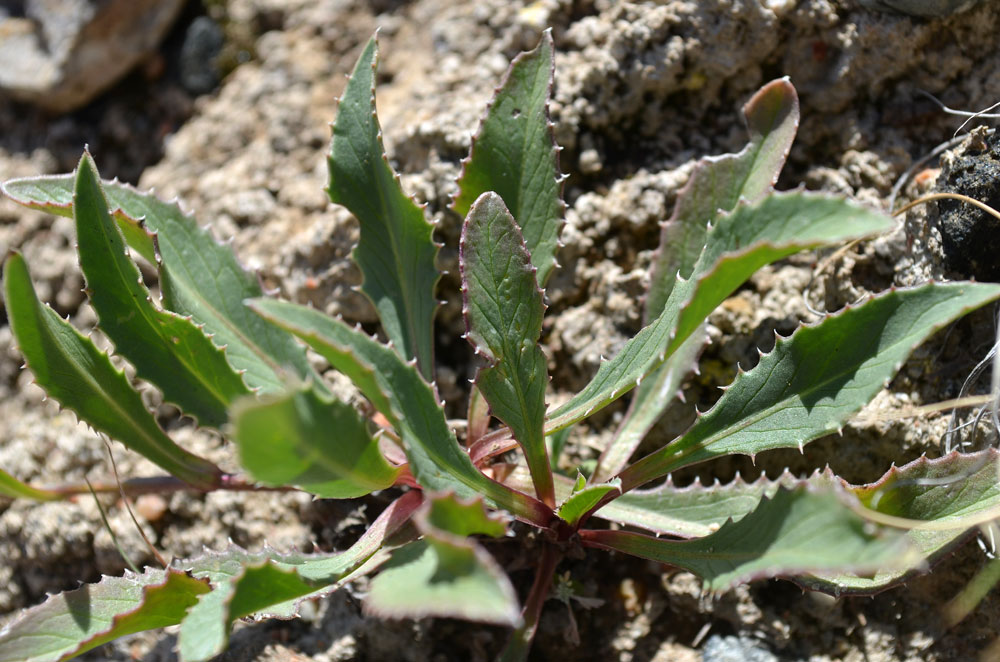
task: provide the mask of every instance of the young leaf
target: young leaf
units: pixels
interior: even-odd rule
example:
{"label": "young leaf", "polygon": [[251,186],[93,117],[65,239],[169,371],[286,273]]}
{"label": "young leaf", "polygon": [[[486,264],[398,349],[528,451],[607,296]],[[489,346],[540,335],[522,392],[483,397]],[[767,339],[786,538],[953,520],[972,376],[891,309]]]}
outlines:
{"label": "young leaf", "polygon": [[[304,351],[289,334],[267,323],[246,309],[242,301],[263,295],[257,276],[242,268],[230,248],[217,242],[175,203],[162,202],[151,193],[144,193],[116,181],[104,181],[102,186],[118,226],[130,248],[158,267],[165,308],[194,319],[219,347],[226,347],[226,358],[236,371],[240,372],[247,387],[265,392],[280,392],[285,388],[282,372],[290,368],[299,379],[321,382],[309,365]],[[2,184],[2,190],[16,202],[27,207],[72,218],[74,178],[71,174],[11,180]]]}
{"label": "young leaf", "polygon": [[40,501],[47,501],[58,500],[63,498],[60,494],[47,490],[36,488],[19,481],[8,473],[0,469],[0,496],[8,497],[12,499],[25,498]]}
{"label": "young leaf", "polygon": [[73,411],[92,427],[140,453],[173,475],[197,487],[208,489],[217,485],[221,472],[215,465],[180,448],[165,435],[123,373],[113,367],[107,355],[99,351],[93,343],[37,299],[25,262],[20,254],[10,253],[7,258],[4,274],[4,293],[10,326],[37,384],[63,406]]}
{"label": "young leaf", "polygon": [[227,420],[227,408],[237,397],[249,393],[240,376],[229,365],[222,351],[190,319],[155,308],[137,267],[126,255],[122,237],[108,212],[109,205],[101,189],[96,169],[88,153],[79,161],[74,197],[74,210],[81,267],[87,283],[87,294],[98,316],[101,329],[115,345],[116,351],[135,365],[137,376],[157,386],[165,398],[206,426],[219,427]]}
{"label": "young leaf", "polygon": [[433,372],[433,346],[432,323],[436,305],[434,291],[439,275],[435,265],[437,247],[432,238],[432,228],[415,202],[405,195],[385,155],[375,104],[375,75],[377,64],[377,44],[374,36],[363,50],[340,101],[329,160],[330,184],[328,190],[330,199],[351,211],[360,222],[360,240],[352,254],[364,277],[361,289],[374,304],[386,334],[406,359],[416,359],[424,377],[430,379]]}
{"label": "young leaf", "polygon": [[413,474],[424,489],[438,492],[453,491],[460,497],[467,499],[482,495],[513,514],[544,526],[552,517],[552,510],[538,501],[489,479],[476,468],[450,428],[433,390],[423,379],[412,364],[404,362],[395,352],[364,333],[313,309],[282,301],[259,299],[249,303],[250,307],[264,318],[295,334],[352,380],[361,391],[400,433]]}
{"label": "young leaf", "polygon": [[460,191],[453,203],[454,210],[463,217],[467,215],[474,201],[487,191],[498,193],[519,225],[537,273],[537,284],[544,286],[554,266],[563,209],[558,157],[548,113],[554,70],[554,60],[551,30],[546,30],[535,50],[519,54],[512,62],[483,119],[458,183]]}
{"label": "young leaf", "polygon": [[601,501],[605,497],[614,492],[621,493],[621,481],[615,477],[610,482],[587,486],[577,489],[563,502],[557,510],[557,514],[572,527],[576,527],[582,517]]}
{"label": "young leaf", "polygon": [[379,616],[398,617],[443,616],[513,626],[520,625],[520,612],[515,591],[506,576],[489,554],[468,536],[479,534],[502,536],[505,529],[503,523],[487,516],[481,501],[459,503],[452,494],[433,498],[415,517],[415,522],[425,539],[406,545],[395,551],[378,576],[373,579],[364,609]]}
{"label": "young leaf", "polygon": [[[794,88],[786,78],[767,83],[742,109],[751,140],[740,153],[700,159],[688,182],[680,192],[672,216],[662,227],[660,244],[650,270],[651,283],[646,302],[646,320],[655,319],[662,311],[678,277],[689,279],[704,248],[708,230],[719,214],[731,212],[741,199],[755,201],[772,190],[791,147],[799,122],[798,98]],[[695,364],[704,342],[704,334],[696,331],[667,361],[636,388],[627,414],[611,444],[606,448],[591,478],[592,482],[599,482],[621,471],[669,403],[674,400],[681,382]]]}
{"label": "young leaf", "polygon": [[1000,285],[960,283],[931,284],[911,289],[894,290],[824,319],[815,326],[802,328],[789,339],[779,339],[774,350],[749,372],[739,375],[716,405],[679,439],[633,465],[620,474],[625,491],[687,465],[722,455],[755,453],[776,448],[794,448],[838,429],[885,385],[913,349],[940,328],[968,312],[1000,297]]}
{"label": "young leaf", "polygon": [[545,411],[545,393],[548,382],[547,361],[538,344],[545,307],[535,277],[535,270],[518,227],[499,196],[494,193],[484,193],[473,205],[463,226],[460,248],[463,306],[469,340],[490,365],[479,369],[475,384],[490,403],[492,414],[510,427],[513,435],[523,449],[539,498],[551,507],[555,506],[552,477],[543,430]]}
{"label": "young leaf", "polygon": [[325,498],[353,498],[392,486],[401,471],[387,463],[358,413],[352,406],[317,392],[311,385],[284,394],[239,400],[232,411],[232,437],[239,449],[240,463],[256,481],[272,486],[295,485],[317,496]]}
{"label": "young leaf", "polygon": [[910,576],[925,570],[932,563],[968,537],[970,522],[981,514],[1000,508],[1000,485],[996,479],[1000,454],[994,447],[972,454],[953,453],[937,459],[920,458],[902,467],[894,467],[874,484],[849,488],[858,496],[865,507],[879,513],[931,523],[936,527],[928,530],[914,529],[906,532],[906,537],[925,563],[909,565],[905,568],[881,569],[872,576],[828,573],[797,579],[804,586],[836,594],[870,594],[898,584]]}
{"label": "young leaf", "polygon": [[737,522],[729,521],[716,532],[706,537],[687,541],[668,540],[631,532],[606,530],[583,530],[578,533],[585,545],[621,552],[686,569],[700,576],[707,590],[722,591],[737,584],[761,578],[799,575],[824,571],[863,571],[906,567],[914,560],[900,532],[876,529],[845,502],[843,493],[828,487],[778,491],[773,498],[762,500],[755,510]]}
{"label": "young leaf", "polygon": [[208,584],[177,570],[148,569],[141,575],[128,574],[124,577],[104,577],[100,582],[50,597],[45,603],[24,612],[0,632],[0,662],[53,662],[69,659],[119,637],[145,630],[177,625],[200,596],[210,590]]}
{"label": "young leaf", "polygon": [[592,381],[576,396],[550,414],[546,426],[549,433],[583,419],[621,396],[663,363],[697,328],[711,312],[745,280],[762,266],[803,250],[871,235],[891,229],[893,221],[888,217],[839,198],[799,192],[771,194],[753,205],[739,205],[732,214],[721,218],[709,233],[706,246],[690,280],[677,282],[661,315],[631,339],[613,359],[602,364]]}

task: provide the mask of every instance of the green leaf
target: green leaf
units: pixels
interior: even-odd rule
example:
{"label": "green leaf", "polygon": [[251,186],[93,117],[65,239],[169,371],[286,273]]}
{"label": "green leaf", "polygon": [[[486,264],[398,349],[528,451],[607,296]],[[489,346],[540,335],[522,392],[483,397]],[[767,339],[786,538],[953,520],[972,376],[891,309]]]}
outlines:
{"label": "green leaf", "polygon": [[227,420],[227,408],[237,397],[249,393],[240,376],[229,365],[222,351],[189,319],[155,308],[137,267],[126,255],[122,237],[108,212],[108,203],[101,189],[96,169],[89,155],[85,154],[79,163],[74,198],[74,210],[81,267],[87,283],[87,294],[99,319],[99,326],[114,344],[117,352],[135,365],[137,376],[155,385],[163,392],[164,398],[204,425],[219,427]]}
{"label": "green leaf", "polygon": [[908,567],[916,558],[908,550],[900,532],[875,528],[845,502],[844,494],[839,490],[812,487],[793,490],[780,489],[771,499],[764,498],[755,510],[738,521],[726,523],[716,532],[706,537],[687,541],[668,540],[631,532],[604,530],[578,532],[585,545],[621,552],[682,568],[701,576],[707,590],[721,591],[738,584],[761,578],[799,575],[824,571],[857,572]]}
{"label": "green leaf", "polygon": [[463,226],[460,248],[460,264],[463,298],[463,312],[468,329],[467,337],[477,352],[490,363],[477,371],[476,384],[491,406],[492,414],[511,428],[513,436],[522,447],[539,499],[555,507],[552,477],[543,430],[545,411],[545,394],[548,383],[547,360],[538,344],[545,307],[535,277],[535,270],[516,222],[507,210],[502,199],[496,193],[484,193],[473,205]]}
{"label": "green leaf", "polygon": [[325,498],[353,498],[392,486],[401,471],[386,461],[367,429],[365,422],[352,406],[317,392],[311,385],[280,395],[272,395],[240,400],[233,409],[232,438],[239,450],[241,464],[255,481],[274,486],[295,485],[317,496]]}
{"label": "green leaf", "polygon": [[5,471],[0,470],[0,496],[8,497],[12,499],[25,498],[41,501],[48,501],[59,500],[63,498],[59,493],[30,486],[18,480]]}
{"label": "green leaf", "polygon": [[488,190],[498,193],[519,225],[537,273],[538,285],[544,286],[554,266],[563,209],[557,148],[548,115],[548,105],[551,95],[554,67],[554,60],[551,30],[545,30],[538,46],[532,51],[520,54],[514,59],[481,124],[458,183],[460,190],[453,203],[454,210],[461,216],[466,216],[475,200]]}
{"label": "green leaf", "polygon": [[10,253],[4,271],[5,299],[10,326],[37,384],[63,406],[70,409],[96,430],[140,453],[173,475],[199,488],[209,489],[217,485],[221,472],[215,465],[180,448],[165,435],[123,373],[113,367],[107,355],[99,351],[93,343],[37,299],[25,262],[20,254]]}
{"label": "green leaf", "polygon": [[[220,347],[226,347],[226,359],[241,374],[247,386],[266,392],[281,392],[285,385],[282,373],[290,368],[299,379],[320,381],[309,365],[304,351],[291,336],[254,315],[242,304],[245,299],[260,297],[263,293],[256,276],[242,268],[230,248],[215,241],[207,229],[200,228],[192,217],[184,213],[176,202],[167,202],[116,181],[101,183],[112,213],[129,246],[149,262],[158,266],[165,307],[181,315],[190,315]],[[74,178],[71,174],[11,180],[2,185],[2,190],[16,202],[27,207],[72,218]]]}
{"label": "green leaf", "polygon": [[852,415],[866,404],[892,377],[912,350],[937,330],[966,313],[1000,297],[1000,286],[994,284],[948,283],[892,291],[831,316],[814,326],[802,328],[789,339],[779,339],[774,350],[751,371],[739,375],[715,406],[681,438],[636,463],[620,474],[625,491],[687,465],[724,455],[737,454],[753,455],[764,450],[796,447],[837,430]]}
{"label": "green leaf", "polygon": [[613,359],[602,364],[592,381],[572,399],[551,413],[545,429],[549,433],[583,419],[630,390],[678,349],[717,306],[760,267],[803,250],[871,235],[890,229],[894,223],[889,217],[840,198],[800,192],[773,194],[752,205],[740,204],[731,215],[721,217],[708,234],[707,244],[690,280],[678,282],[661,314],[627,343]]}
{"label": "green leaf", "polygon": [[506,576],[490,555],[468,536],[478,534],[502,536],[505,528],[502,522],[487,516],[481,500],[462,503],[452,495],[443,495],[431,499],[415,517],[415,522],[425,539],[398,548],[372,583],[365,605],[366,610],[377,615],[397,618],[434,616],[453,617],[517,627],[521,621],[516,593]]}
{"label": "green leaf", "polygon": [[439,492],[452,491],[466,500],[483,494],[496,504],[514,514],[545,526],[553,513],[543,504],[487,478],[476,468],[450,428],[432,387],[425,382],[412,364],[404,362],[393,350],[379,343],[364,333],[313,309],[282,301],[259,299],[249,303],[251,308],[266,319],[298,336],[351,380],[400,434],[414,476],[424,489]]}
{"label": "green leaf", "polygon": [[[743,111],[751,140],[740,153],[700,159],[688,182],[680,192],[672,217],[662,227],[660,245],[651,267],[651,284],[646,300],[646,320],[655,319],[662,311],[678,277],[689,279],[704,248],[708,230],[720,214],[732,211],[741,198],[754,201],[772,191],[794,139],[799,122],[798,99],[794,88],[786,78],[770,82],[759,90],[744,107]],[[674,400],[684,378],[695,364],[704,342],[703,333],[695,331],[666,362],[636,388],[627,414],[611,444],[606,448],[592,477],[595,482],[605,480],[622,469],[670,402]]]}
{"label": "green leaf", "polygon": [[119,637],[141,631],[178,624],[201,595],[211,590],[207,584],[176,570],[147,569],[141,576],[127,573],[125,577],[105,577],[98,583],[53,596],[40,605],[25,611],[0,633],[0,662],[52,662],[69,659]]}
{"label": "green leaf", "polygon": [[288,618],[297,616],[300,602],[330,594],[350,580],[373,571],[388,559],[388,550],[393,547],[392,536],[399,534],[421,502],[419,492],[410,492],[391,504],[355,544],[343,552],[311,555],[281,553],[268,549],[258,552],[249,552],[233,545],[220,552],[208,552],[200,557],[176,563],[196,577],[211,581],[213,592],[203,596],[183,620],[179,639],[180,656],[187,662],[209,659],[225,650],[233,621],[246,616]]}
{"label": "green leaf", "polygon": [[970,521],[982,514],[1000,508],[1000,484],[997,480],[1000,453],[994,447],[972,454],[953,453],[937,459],[920,458],[902,467],[894,467],[874,484],[849,488],[858,496],[864,506],[879,513],[931,523],[935,528],[925,530],[915,529],[906,532],[906,537],[924,563],[901,568],[879,569],[872,577],[846,574],[826,574],[797,579],[804,586],[835,594],[870,594],[901,583],[911,575],[926,571],[930,565],[968,538]]}
{"label": "green leaf", "polygon": [[676,206],[671,217],[662,227],[660,245],[652,263],[650,288],[646,301],[646,319],[654,319],[662,312],[678,275],[685,280],[690,278],[705,246],[708,231],[720,215],[731,212],[742,198],[753,203],[772,191],[793,142],[799,123],[799,106],[796,91],[787,78],[771,81],[759,90],[742,109],[751,140],[739,153],[703,158],[697,163],[686,185],[678,194]]}
{"label": "green leaf", "polygon": [[582,517],[598,504],[601,500],[611,493],[616,492],[620,494],[621,490],[621,481],[615,478],[608,482],[584,487],[575,486],[573,492],[557,509],[557,515],[575,528]]}
{"label": "green leaf", "polygon": [[331,200],[346,207],[360,222],[360,239],[353,256],[363,275],[362,290],[373,302],[387,336],[406,359],[416,359],[424,377],[430,379],[433,372],[433,345],[432,324],[436,306],[434,291],[439,275],[435,263],[438,248],[432,239],[432,228],[415,202],[405,195],[385,155],[375,104],[375,75],[377,64],[377,42],[372,37],[361,54],[341,99],[335,123],[329,164],[330,182],[328,192]]}

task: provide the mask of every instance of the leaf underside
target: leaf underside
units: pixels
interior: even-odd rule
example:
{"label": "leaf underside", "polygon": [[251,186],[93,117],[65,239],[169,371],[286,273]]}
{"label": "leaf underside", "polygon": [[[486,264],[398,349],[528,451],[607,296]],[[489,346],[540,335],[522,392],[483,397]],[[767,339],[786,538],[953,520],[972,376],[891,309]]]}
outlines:
{"label": "leaf underside", "polygon": [[1000,297],[1000,285],[959,282],[893,290],[830,316],[815,326],[801,328],[788,339],[779,339],[771,353],[763,357],[752,371],[740,374],[710,411],[699,418],[693,427],[679,439],[634,464],[621,474],[626,491],[684,466],[723,455],[738,454],[750,455],[777,448],[794,448],[837,430],[887,384],[913,349],[940,328],[968,312]]}
{"label": "leaf underside", "polygon": [[[263,296],[258,278],[240,265],[230,247],[219,243],[175,202],[164,202],[151,193],[141,192],[116,180],[102,182],[102,187],[119,228],[131,249],[158,267],[164,307],[180,315],[192,317],[219,347],[226,347],[226,358],[249,388],[267,392],[281,392],[285,386],[283,373],[290,369],[299,379],[320,381],[309,365],[304,351],[291,335],[265,322],[246,308],[242,301]],[[9,180],[2,185],[3,192],[20,205],[73,219],[74,174]]]}
{"label": "leaf underside", "polygon": [[159,388],[167,400],[204,425],[218,428],[226,421],[228,407],[237,397],[249,393],[239,374],[231,368],[223,353],[192,320],[154,306],[137,267],[126,254],[123,238],[111,217],[96,169],[89,155],[85,154],[79,163],[74,194],[74,211],[81,268],[87,284],[87,295],[98,317],[100,329],[115,345],[116,352],[132,362],[138,376]]}
{"label": "leaf underside", "polygon": [[173,475],[197,487],[210,488],[216,485],[221,472],[215,465],[182,449],[166,436],[124,373],[114,368],[107,356],[49,307],[37,299],[23,256],[12,252],[7,259],[4,272],[5,299],[10,326],[36,382],[51,397],[99,432],[119,441],[152,461]]}
{"label": "leaf underside", "polygon": [[459,192],[452,206],[460,216],[466,216],[474,202],[484,193],[492,190],[501,197],[520,228],[537,273],[538,285],[544,287],[555,265],[555,256],[564,205],[561,199],[561,179],[558,163],[558,152],[548,115],[548,103],[551,95],[554,67],[554,57],[551,31],[546,29],[537,48],[515,57],[480,126],[458,182]]}
{"label": "leaf underside", "polygon": [[477,352],[489,362],[477,371],[476,386],[490,404],[492,414],[511,428],[514,437],[522,447],[539,499],[555,506],[551,471],[543,429],[545,412],[545,396],[548,383],[547,360],[538,344],[545,307],[535,277],[535,270],[517,225],[499,196],[494,193],[484,193],[473,205],[463,226],[460,248],[460,264],[463,298],[463,312],[467,327],[467,337]]}
{"label": "leaf underside", "polygon": [[[652,264],[645,312],[646,320],[655,319],[662,311],[678,276],[690,278],[704,247],[708,230],[719,214],[731,212],[741,198],[753,202],[773,190],[794,138],[799,123],[798,100],[794,88],[786,78],[767,83],[742,109],[751,140],[740,153],[700,159],[688,182],[680,192],[671,219],[662,226],[660,244]],[[628,411],[613,440],[603,453],[591,480],[598,483],[619,472],[669,404],[674,400],[684,378],[696,364],[697,357],[705,341],[704,332],[696,331],[658,368],[635,389]]]}
{"label": "leaf underside", "polygon": [[434,291],[439,275],[435,262],[438,249],[432,238],[432,228],[415,202],[405,195],[386,157],[375,107],[375,76],[378,52],[376,40],[372,38],[364,48],[342,96],[333,130],[331,153],[328,160],[330,179],[328,191],[331,200],[346,207],[360,222],[360,240],[352,255],[363,275],[361,290],[374,304],[386,335],[405,359],[417,359],[423,377],[430,379],[433,371],[433,346],[432,323],[437,304]]}

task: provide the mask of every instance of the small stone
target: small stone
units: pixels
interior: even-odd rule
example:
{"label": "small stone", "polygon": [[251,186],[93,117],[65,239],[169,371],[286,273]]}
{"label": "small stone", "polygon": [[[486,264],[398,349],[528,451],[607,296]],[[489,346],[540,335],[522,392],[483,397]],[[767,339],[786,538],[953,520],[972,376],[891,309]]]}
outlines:
{"label": "small stone", "polygon": [[148,522],[155,522],[161,519],[168,509],[168,504],[166,500],[163,496],[156,494],[146,494],[138,497],[135,501],[135,512]]}

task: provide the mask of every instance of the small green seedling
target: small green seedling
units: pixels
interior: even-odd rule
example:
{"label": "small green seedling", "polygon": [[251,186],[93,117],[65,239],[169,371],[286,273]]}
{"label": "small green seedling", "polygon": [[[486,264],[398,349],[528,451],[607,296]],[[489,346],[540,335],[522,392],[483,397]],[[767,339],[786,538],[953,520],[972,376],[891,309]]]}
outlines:
{"label": "small green seedling", "polygon": [[[349,549],[325,555],[226,549],[71,590],[27,611],[0,634],[0,660],[62,660],[135,631],[177,624],[181,660],[207,660],[223,651],[236,618],[293,617],[302,601],[330,593],[357,577],[372,575],[364,609],[383,617],[454,617],[507,626],[512,632],[501,659],[524,660],[563,557],[595,549],[636,556],[696,573],[712,593],[759,578],[782,577],[831,594],[872,593],[903,580],[961,540],[970,523],[996,517],[995,451],[922,460],[892,470],[875,484],[854,488],[830,473],[678,489],[669,481],[649,487],[680,468],[722,456],[798,447],[838,430],[888,382],[913,348],[951,321],[1000,297],[1000,285],[959,282],[891,290],[799,329],[732,382],[716,405],[674,441],[633,462],[638,447],[698,361],[707,317],[758,268],[796,253],[878,234],[892,228],[891,219],[838,196],[773,189],[798,126],[798,100],[788,80],[769,82],[744,107],[751,140],[743,151],[699,163],[663,228],[645,304],[646,325],[575,396],[556,408],[547,407],[548,362],[540,347],[547,281],[555,269],[563,209],[558,154],[547,113],[554,69],[553,39],[546,32],[537,48],[516,58],[485,115],[464,167],[452,209],[464,219],[459,250],[466,337],[480,358],[462,441],[446,417],[434,384],[433,325],[438,248],[423,210],[404,194],[383,150],[375,106],[376,41],[367,42],[340,102],[329,159],[331,200],[350,209],[360,223],[360,240],[353,254],[389,344],[316,310],[264,296],[256,278],[179,207],[115,182],[102,182],[87,153],[74,174],[8,181],[3,191],[21,204],[74,218],[87,295],[114,350],[183,413],[231,440],[245,474],[231,475],[178,446],[160,427],[130,382],[95,345],[37,299],[24,258],[12,251],[3,270],[9,323],[38,385],[90,426],[147,457],[171,475],[160,479],[161,489],[211,490],[295,487],[321,498],[354,498],[385,489],[397,497]],[[624,396],[631,398],[626,416],[589,477],[553,471],[567,429]],[[541,548],[532,588],[521,596],[481,541],[511,535],[511,520],[523,522]],[[306,360],[306,345],[352,381],[370,405],[365,414],[337,398]],[[74,492],[69,488],[40,489],[0,473],[0,491],[14,498],[57,499]],[[130,255],[140,256],[157,269],[163,298],[152,300]],[[964,475],[963,490],[951,490],[937,478]],[[894,529],[871,523],[878,517],[913,526]]]}

